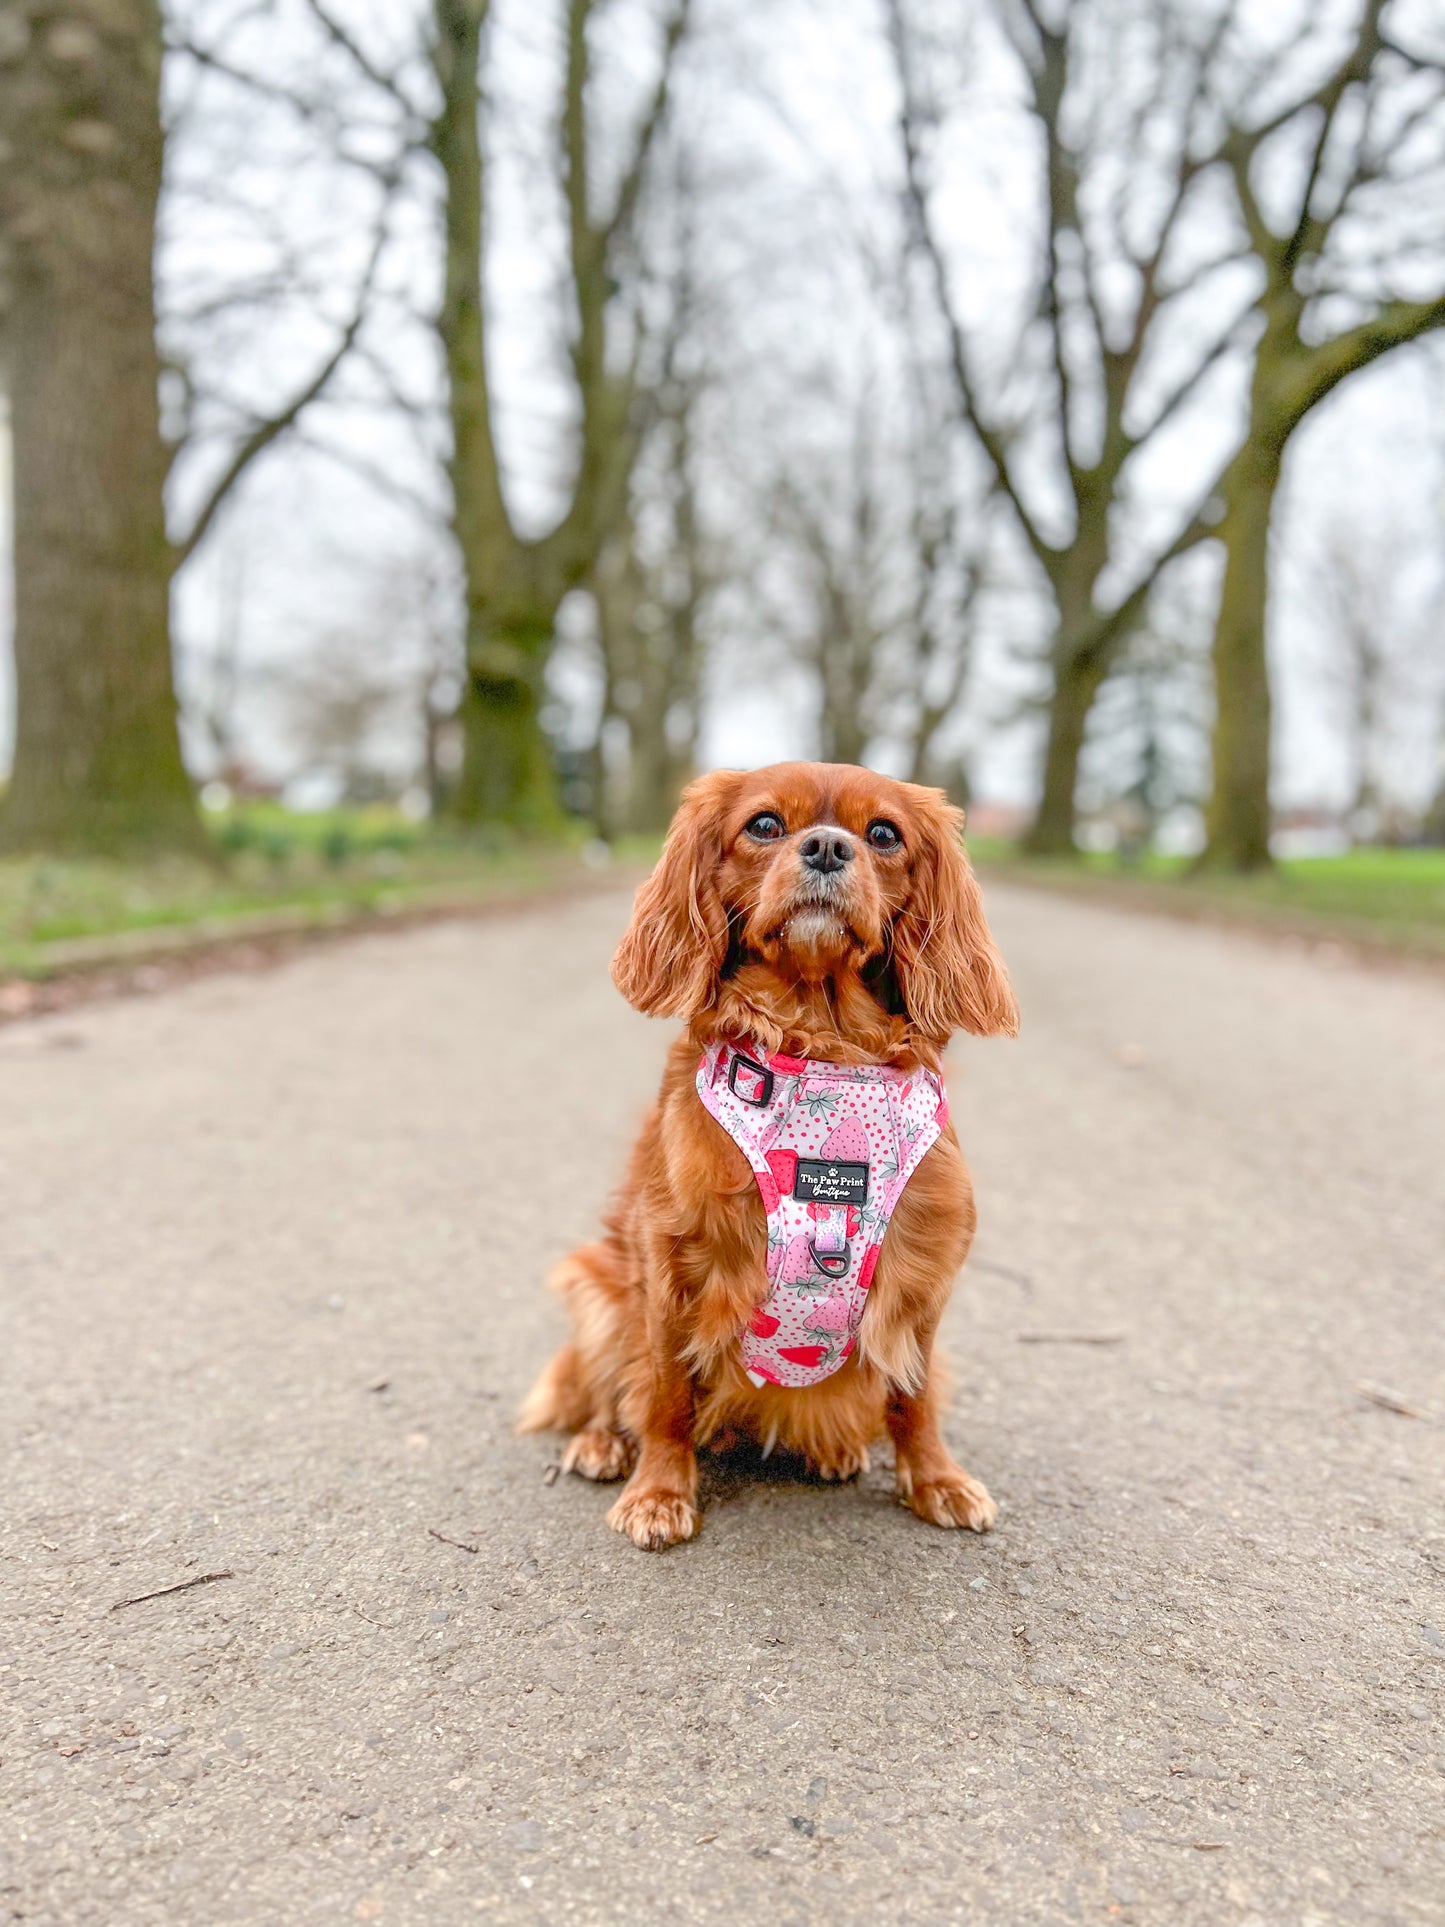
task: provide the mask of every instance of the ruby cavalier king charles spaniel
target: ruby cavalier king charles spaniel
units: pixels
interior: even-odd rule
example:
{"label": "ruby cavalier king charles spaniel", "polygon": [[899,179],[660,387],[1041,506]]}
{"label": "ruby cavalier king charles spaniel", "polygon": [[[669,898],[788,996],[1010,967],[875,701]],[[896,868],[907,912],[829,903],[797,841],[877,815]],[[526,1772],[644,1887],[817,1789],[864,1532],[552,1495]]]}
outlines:
{"label": "ruby cavalier king charles spaniel", "polygon": [[894,1446],[898,1498],[933,1525],[988,1530],[996,1511],[986,1489],[955,1462],[940,1437],[936,1330],[976,1227],[971,1182],[949,1116],[940,1060],[953,1032],[1016,1035],[1019,1013],[960,838],[963,816],[939,792],[848,766],[792,763],[752,772],[715,771],[689,786],[611,966],[616,985],[636,1009],[684,1022],[600,1239],[565,1258],[551,1280],[570,1311],[574,1334],[543,1372],[522,1410],[519,1429],[569,1431],[563,1467],[594,1480],[628,1479],[607,1520],[641,1548],[660,1549],[692,1537],[699,1526],[697,1452],[747,1442],[800,1457],[823,1479],[845,1479],[868,1468],[870,1445],[886,1433]]}

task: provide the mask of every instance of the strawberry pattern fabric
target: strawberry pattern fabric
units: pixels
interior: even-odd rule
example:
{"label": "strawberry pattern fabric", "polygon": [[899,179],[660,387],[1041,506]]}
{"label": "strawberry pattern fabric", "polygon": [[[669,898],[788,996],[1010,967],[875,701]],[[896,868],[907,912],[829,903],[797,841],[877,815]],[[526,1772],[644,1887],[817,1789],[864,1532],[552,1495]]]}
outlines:
{"label": "strawberry pattern fabric", "polygon": [[706,1109],[737,1143],[754,1171],[768,1220],[768,1297],[753,1313],[741,1341],[744,1367],[752,1384],[797,1388],[819,1383],[852,1356],[889,1219],[908,1180],[949,1119],[943,1083],[930,1071],[901,1072],[891,1067],[837,1065],[717,1042],[704,1053],[697,1074],[697,1092]]}

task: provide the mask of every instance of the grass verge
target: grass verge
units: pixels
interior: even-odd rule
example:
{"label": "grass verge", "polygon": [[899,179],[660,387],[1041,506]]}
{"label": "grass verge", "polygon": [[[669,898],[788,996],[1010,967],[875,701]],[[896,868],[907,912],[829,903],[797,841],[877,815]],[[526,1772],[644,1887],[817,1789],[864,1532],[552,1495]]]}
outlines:
{"label": "grass verge", "polygon": [[1185,859],[1153,857],[1127,867],[1111,856],[1085,855],[1073,861],[1027,859],[1009,844],[983,839],[969,842],[975,861],[984,873],[1131,908],[1293,936],[1351,944],[1365,949],[1445,962],[1445,849],[1362,849],[1335,856],[1292,859],[1278,863],[1271,872],[1244,878],[1192,872]]}
{"label": "grass verge", "polygon": [[196,950],[233,940],[326,930],[400,914],[466,908],[562,885],[586,875],[580,841],[541,846],[449,838],[416,826],[387,810],[365,810],[298,816],[268,805],[237,810],[212,823],[219,857],[216,866],[172,860],[145,864],[29,858],[0,860],[0,978],[39,980],[101,966]]}

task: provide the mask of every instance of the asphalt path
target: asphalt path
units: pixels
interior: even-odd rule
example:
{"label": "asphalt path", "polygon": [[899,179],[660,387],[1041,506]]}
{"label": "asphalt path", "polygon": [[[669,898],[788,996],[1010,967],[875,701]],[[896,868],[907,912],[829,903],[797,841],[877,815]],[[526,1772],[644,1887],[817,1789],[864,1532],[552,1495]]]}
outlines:
{"label": "asphalt path", "polygon": [[958,1381],[949,1437],[1001,1504],[993,1535],[937,1532],[896,1506],[887,1464],[842,1489],[743,1464],[708,1469],[699,1538],[662,1556],[639,1553],[605,1528],[609,1491],[554,1474],[555,1444],[511,1435],[513,1409],[562,1330],[540,1282],[550,1262],[591,1229],[658,1072],[669,1029],[627,1012],[606,977],[623,893],[328,947],[278,967],[15,1025],[0,1033],[0,1919],[39,1923],[542,1922],[1140,1922],[1166,1927],[1445,1922],[1445,1515],[1445,987],[1436,979],[1002,888],[989,905],[1025,1010],[1019,1042],[961,1043],[950,1062],[955,1115],[978,1188],[982,1231],[945,1326]]}

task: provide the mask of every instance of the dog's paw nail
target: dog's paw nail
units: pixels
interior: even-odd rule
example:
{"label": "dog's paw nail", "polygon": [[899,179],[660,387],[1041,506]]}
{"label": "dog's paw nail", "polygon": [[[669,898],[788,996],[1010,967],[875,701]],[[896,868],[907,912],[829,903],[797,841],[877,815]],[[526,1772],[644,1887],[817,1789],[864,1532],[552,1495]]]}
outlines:
{"label": "dog's paw nail", "polygon": [[816,1473],[821,1480],[829,1482],[845,1482],[868,1472],[870,1468],[870,1456],[865,1447],[856,1453],[844,1453],[835,1460],[813,1462]]}
{"label": "dog's paw nail", "polygon": [[563,1470],[599,1482],[610,1482],[625,1476],[630,1469],[633,1455],[631,1443],[621,1435],[601,1427],[589,1427],[574,1435],[564,1452],[561,1463]]}
{"label": "dog's paw nail", "polygon": [[638,1495],[630,1498],[625,1494],[608,1512],[608,1524],[643,1550],[658,1550],[692,1538],[700,1522],[697,1510],[688,1498],[677,1494]]}
{"label": "dog's paw nail", "polygon": [[902,1495],[906,1504],[922,1519],[944,1529],[967,1528],[979,1533],[988,1531],[996,1519],[996,1507],[985,1487],[962,1472],[947,1478],[917,1483],[909,1493]]}

